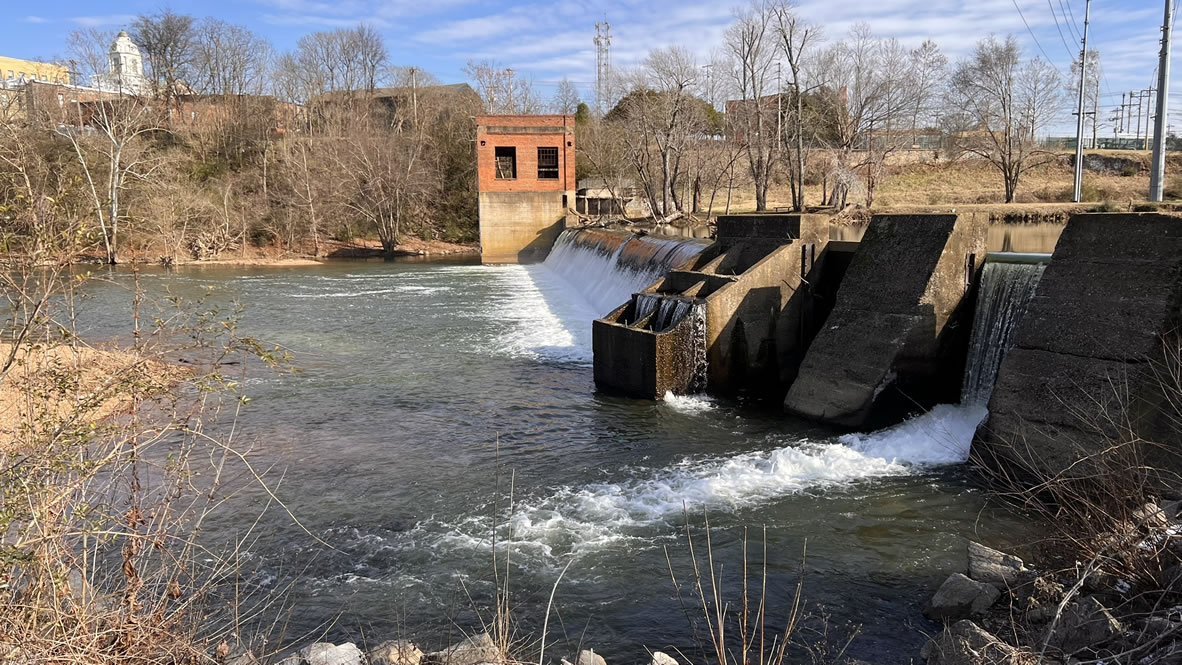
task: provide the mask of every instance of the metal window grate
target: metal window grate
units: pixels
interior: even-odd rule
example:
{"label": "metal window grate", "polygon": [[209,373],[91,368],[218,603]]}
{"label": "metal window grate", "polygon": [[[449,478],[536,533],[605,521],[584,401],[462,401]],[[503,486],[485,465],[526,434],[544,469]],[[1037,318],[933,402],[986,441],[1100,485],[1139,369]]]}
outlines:
{"label": "metal window grate", "polygon": [[538,147],[538,179],[552,179],[557,180],[559,177],[559,171],[558,148],[552,147]]}

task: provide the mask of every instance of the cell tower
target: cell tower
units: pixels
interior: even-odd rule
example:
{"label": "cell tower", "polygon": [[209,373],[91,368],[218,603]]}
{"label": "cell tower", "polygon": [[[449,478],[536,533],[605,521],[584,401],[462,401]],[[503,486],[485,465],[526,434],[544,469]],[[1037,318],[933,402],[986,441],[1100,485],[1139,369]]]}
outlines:
{"label": "cell tower", "polygon": [[595,23],[596,33],[594,41],[597,51],[597,67],[596,98],[597,110],[600,115],[604,113],[610,97],[610,80],[611,72],[610,49],[611,42],[610,25],[606,20]]}

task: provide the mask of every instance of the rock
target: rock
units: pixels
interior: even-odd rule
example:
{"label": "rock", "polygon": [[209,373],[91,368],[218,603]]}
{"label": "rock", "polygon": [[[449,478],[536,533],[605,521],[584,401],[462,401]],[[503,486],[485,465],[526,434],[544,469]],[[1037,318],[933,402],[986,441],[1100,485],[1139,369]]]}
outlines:
{"label": "rock", "polygon": [[921,656],[927,665],[1015,665],[1032,660],[1015,648],[968,620],[963,620],[954,624],[939,635],[930,640],[922,649]]}
{"label": "rock", "polygon": [[1155,503],[1148,503],[1134,512],[1132,516],[1133,522],[1151,530],[1167,529],[1170,525],[1171,521],[1166,512],[1159,506]]}
{"label": "rock", "polygon": [[652,653],[650,665],[678,665],[677,660],[663,652],[656,651]]}
{"label": "rock", "polygon": [[488,663],[502,663],[505,659],[491,638],[487,633],[481,633],[470,637],[461,642],[441,651],[428,654],[425,658],[426,662],[440,665],[480,665]]}
{"label": "rock", "polygon": [[579,654],[575,665],[607,665],[603,657],[597,654],[592,650],[582,650]]}
{"label": "rock", "polygon": [[960,573],[954,573],[945,580],[931,600],[924,612],[928,618],[939,621],[957,621],[982,614],[987,609],[1000,597],[1000,591],[991,584],[975,581]]}
{"label": "rock", "polygon": [[347,643],[336,646],[330,643],[321,642],[312,644],[302,649],[298,653],[299,658],[307,665],[366,665],[365,656],[355,644]]}
{"label": "rock", "polygon": [[1056,648],[1068,655],[1085,648],[1097,646],[1120,636],[1123,630],[1121,625],[1101,603],[1093,597],[1087,596],[1066,606],[1057,624],[1048,627],[1049,633],[1043,633],[1048,645]]}
{"label": "rock", "polygon": [[1017,583],[1026,571],[1023,561],[1017,557],[988,547],[976,542],[970,541],[967,548],[968,560],[968,577],[976,581],[991,584],[1000,588],[1007,588]]}
{"label": "rock", "polygon": [[382,643],[367,653],[368,662],[372,665],[419,665],[423,657],[423,652],[411,642],[403,640],[389,640]]}

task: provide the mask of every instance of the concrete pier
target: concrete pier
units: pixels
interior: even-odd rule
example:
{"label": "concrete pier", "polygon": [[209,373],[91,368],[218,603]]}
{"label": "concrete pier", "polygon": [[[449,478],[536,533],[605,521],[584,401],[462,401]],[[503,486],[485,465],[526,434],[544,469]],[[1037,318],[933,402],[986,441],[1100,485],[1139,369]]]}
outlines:
{"label": "concrete pier", "polygon": [[809,348],[783,404],[789,413],[821,422],[853,428],[866,426],[879,402],[920,405],[936,401],[956,401],[971,316],[960,309],[986,250],[987,221],[982,215],[878,215],[873,218],[845,273],[832,311]]}
{"label": "concrete pier", "polygon": [[[716,241],[695,258],[677,267],[612,313],[595,322],[593,329],[596,384],[605,389],[644,398],[660,398],[667,390],[678,393],[705,387],[714,392],[758,391],[777,386],[780,367],[777,343],[782,337],[799,344],[797,323],[808,301],[807,284],[817,256],[823,250],[828,237],[828,218],[820,215],[790,215],[760,214],[719,217]],[[693,321],[681,322],[667,330],[648,325],[639,302],[655,300],[693,302]],[[787,318],[794,326],[790,332],[776,330],[788,309],[798,313]]]}
{"label": "concrete pier", "polygon": [[1178,405],[1166,404],[1171,389],[1163,389],[1162,382],[1171,383],[1176,400],[1182,359],[1178,357],[1182,324],[1182,218],[1157,214],[1082,214],[1071,216],[1017,332],[1014,346],[1004,357],[989,406],[990,418],[979,432],[972,451],[979,462],[1040,474],[1081,472],[1094,468],[1088,458],[1107,449],[1115,441],[1138,439],[1157,443],[1123,451],[1133,460],[1162,468],[1182,470],[1182,424],[1176,421]]}

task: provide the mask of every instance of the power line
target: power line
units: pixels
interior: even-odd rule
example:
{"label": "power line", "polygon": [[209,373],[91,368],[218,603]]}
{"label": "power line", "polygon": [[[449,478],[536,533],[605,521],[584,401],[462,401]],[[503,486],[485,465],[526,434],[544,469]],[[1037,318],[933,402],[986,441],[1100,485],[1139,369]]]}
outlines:
{"label": "power line", "polygon": [[1053,60],[1046,52],[1038,40],[1036,35],[1030,27],[1017,3],[1017,0],[1012,0],[1014,6],[1036,45],[1040,51],[1047,60],[1048,64],[1053,64]]}
{"label": "power line", "polygon": [[[1066,5],[1064,5],[1064,0],[1058,0],[1061,11],[1064,13],[1065,19],[1069,14],[1070,18],[1070,22],[1068,22],[1069,31],[1072,32],[1073,36],[1077,41],[1081,40],[1079,28],[1073,13],[1070,0],[1067,0]],[[1066,10],[1064,12],[1064,6],[1066,6]]]}
{"label": "power line", "polygon": [[1048,8],[1050,9],[1055,25],[1066,51],[1070,57],[1074,57],[1072,48],[1069,46],[1060,26],[1057,14],[1056,14],[1051,0],[1047,0]]}

